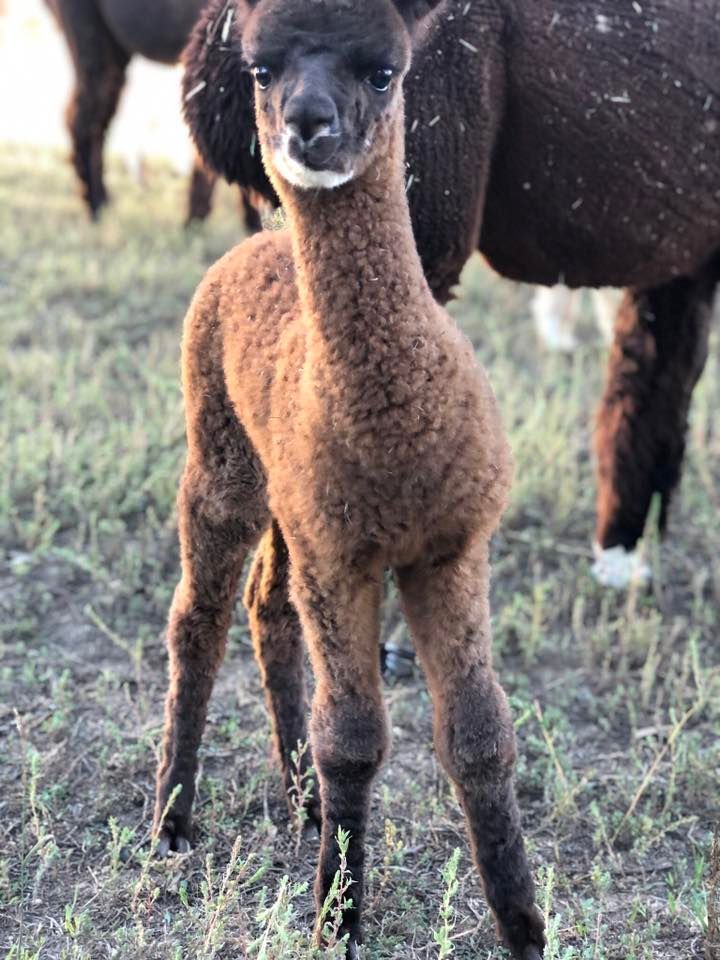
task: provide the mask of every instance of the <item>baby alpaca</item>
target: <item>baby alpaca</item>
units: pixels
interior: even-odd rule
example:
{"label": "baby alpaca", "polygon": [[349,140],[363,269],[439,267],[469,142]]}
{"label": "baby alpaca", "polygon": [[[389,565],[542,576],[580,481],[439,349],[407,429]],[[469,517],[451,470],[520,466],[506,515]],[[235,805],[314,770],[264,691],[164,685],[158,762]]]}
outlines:
{"label": "baby alpaca", "polygon": [[342,919],[350,957],[356,956],[361,936],[364,842],[372,782],[389,745],[377,650],[383,571],[392,568],[433,698],[436,751],[453,781],[466,816],[474,854],[502,938],[516,960],[540,960],[545,939],[524,848],[512,781],[516,742],[508,704],[491,668],[488,544],[505,504],[510,481],[510,457],[491,389],[468,343],[430,293],[414,243],[405,191],[402,79],[409,66],[411,43],[433,3],[416,0],[370,0],[361,6],[341,0],[243,2],[242,50],[255,78],[259,140],[268,172],[288,214],[288,232],[259,234],[230,253],[207,274],[187,317],[182,348],[189,453],[179,498],[183,574],[171,608],[168,638],[171,674],[154,827],[161,852],[189,849],[197,756],[213,682],[222,658],[236,588],[247,552],[262,540],[246,594],[255,646],[286,783],[290,752],[305,735],[301,632],[308,646],[316,681],[310,737],[320,787],[321,847],[315,891],[319,909],[338,869],[337,830],[348,830],[352,904]]}

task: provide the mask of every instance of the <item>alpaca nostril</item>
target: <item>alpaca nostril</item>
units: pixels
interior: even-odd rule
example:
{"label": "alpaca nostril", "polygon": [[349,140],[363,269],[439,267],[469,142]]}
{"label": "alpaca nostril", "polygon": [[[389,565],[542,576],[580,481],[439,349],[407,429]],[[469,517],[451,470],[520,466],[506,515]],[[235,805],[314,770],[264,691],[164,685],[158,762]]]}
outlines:
{"label": "alpaca nostril", "polygon": [[311,96],[301,95],[292,98],[285,109],[284,120],[287,128],[305,145],[310,145],[320,137],[334,136],[338,125],[337,111],[333,102],[329,97],[315,95]]}

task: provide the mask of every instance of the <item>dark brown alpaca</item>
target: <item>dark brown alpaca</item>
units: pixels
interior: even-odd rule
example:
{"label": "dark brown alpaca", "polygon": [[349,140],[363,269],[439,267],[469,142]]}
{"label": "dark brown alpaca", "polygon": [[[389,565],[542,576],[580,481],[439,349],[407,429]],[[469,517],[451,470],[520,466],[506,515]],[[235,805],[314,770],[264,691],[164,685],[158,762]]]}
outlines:
{"label": "dark brown alpaca", "polygon": [[[72,161],[82,188],[83,198],[94,220],[108,200],[103,173],[103,150],[106,132],[116,111],[125,80],[126,69],[133,55],[138,54],[159,62],[171,64],[177,62],[205,0],[153,0],[152,4],[140,0],[46,0],[63,31],[75,71],[75,86],[67,111],[67,122],[72,142]],[[203,219],[209,214],[215,177],[197,154],[189,188],[188,220]],[[248,192],[242,188],[241,202],[247,230],[254,232],[261,227],[259,217]]]}
{"label": "dark brown alpaca", "polygon": [[[653,493],[662,495],[661,527],[680,475],[691,393],[705,361],[712,295],[720,276],[720,65],[720,13],[716,0],[648,0],[634,6],[625,0],[489,0],[447,0],[416,57],[406,84],[408,192],[417,245],[432,289],[444,301],[470,252],[478,246],[497,270],[511,278],[531,283],[629,287],[629,292],[616,332],[596,439],[599,484],[596,540],[601,549],[631,553],[641,536]],[[186,53],[188,86],[206,81],[204,91],[185,108],[196,142],[210,165],[231,180],[273,193],[251,151],[252,103],[240,78],[243,66],[238,40],[206,44],[203,30],[233,3],[211,0]]]}
{"label": "dark brown alpaca", "polygon": [[[183,345],[183,368],[189,453],[179,499],[183,573],[169,617],[170,684],[154,826],[162,853],[189,848],[197,755],[213,681],[222,657],[237,584],[247,553],[261,541],[246,593],[254,641],[287,784],[290,751],[306,737],[301,633],[307,643],[316,679],[310,736],[322,807],[321,851],[315,890],[319,909],[338,869],[337,830],[348,829],[352,906],[343,916],[350,957],[361,940],[364,844],[371,786],[389,741],[377,652],[383,571],[393,569],[434,703],[436,749],[456,788],[465,812],[477,864],[503,939],[517,960],[540,960],[544,939],[523,844],[512,781],[516,742],[507,702],[491,668],[487,548],[506,501],[511,475],[509,452],[488,380],[476,365],[471,346],[431,295],[415,248],[405,191],[402,79],[409,65],[411,40],[431,4],[396,0],[369,0],[361,8],[344,0],[262,0],[243,9],[242,48],[256,78],[259,139],[269,174],[288,214],[289,231],[261,234],[232,251],[208,273],[187,316]],[[165,821],[161,816],[176,785],[182,788]]]}

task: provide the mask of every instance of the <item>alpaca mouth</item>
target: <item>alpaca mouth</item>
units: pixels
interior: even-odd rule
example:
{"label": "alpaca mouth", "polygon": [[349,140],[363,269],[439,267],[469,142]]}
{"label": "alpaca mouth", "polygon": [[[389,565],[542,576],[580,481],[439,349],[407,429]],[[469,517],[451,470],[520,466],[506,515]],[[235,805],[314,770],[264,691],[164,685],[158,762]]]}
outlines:
{"label": "alpaca mouth", "polygon": [[293,141],[289,136],[285,136],[281,145],[275,149],[273,159],[276,169],[288,183],[301,189],[334,189],[351,180],[355,171],[351,168],[347,170],[339,169],[332,162],[335,158],[335,150],[324,160],[320,155],[314,156],[308,152],[293,148]]}

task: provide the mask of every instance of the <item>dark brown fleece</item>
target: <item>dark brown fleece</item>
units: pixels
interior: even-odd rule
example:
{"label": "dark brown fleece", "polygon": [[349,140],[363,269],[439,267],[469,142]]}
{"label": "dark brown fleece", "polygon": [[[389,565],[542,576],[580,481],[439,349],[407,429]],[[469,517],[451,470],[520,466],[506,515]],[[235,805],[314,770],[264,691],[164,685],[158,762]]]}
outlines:
{"label": "dark brown fleece", "polygon": [[[132,56],[138,54],[165,63],[177,62],[204,0],[113,0],[47,0],[65,37],[75,73],[75,86],[68,105],[66,117],[72,144],[72,160],[89,213],[95,220],[108,200],[103,174],[103,150],[106,133],[115,113],[125,81],[126,68]],[[204,219],[210,211],[215,177],[197,156],[189,189],[188,220]],[[241,187],[242,212],[248,232],[255,232],[260,226],[257,212],[249,199],[249,191]]]}
{"label": "dark brown fleece", "polygon": [[[702,322],[679,323],[679,318],[704,315],[704,301],[694,299],[700,281],[707,283],[706,265],[720,248],[720,9],[714,0],[649,0],[636,6],[621,0],[447,0],[416,57],[406,82],[407,182],[414,231],[428,280],[439,299],[446,300],[470,252],[478,246],[498,271],[514,279],[536,283],[627,287],[656,301],[655,316],[670,331],[682,329],[682,354],[702,355]],[[250,88],[244,86],[238,33],[207,42],[209,27],[234,5],[226,0],[210,0],[186,53],[188,87],[207,82],[200,96],[186,104],[186,114],[199,148],[209,163],[232,181],[251,184],[274,198],[254,148]],[[626,447],[626,437],[603,428],[597,441],[601,461],[622,463],[622,471],[600,469],[599,501],[618,503],[619,514],[637,514],[632,530],[642,528],[648,498],[641,491],[654,488],[657,463]],[[652,389],[645,364],[633,375],[624,375],[612,389],[613,403],[642,411],[631,437],[667,429],[652,420],[656,407],[641,400]],[[666,405],[680,412],[671,418],[673,450],[684,449],[685,400],[691,393],[696,372],[686,365],[675,371]],[[611,526],[600,517],[597,530],[602,546],[612,546]],[[634,327],[626,314],[622,328],[630,339],[643,335],[638,312]],[[667,464],[667,474],[679,479],[681,455]],[[600,423],[613,422],[613,412],[602,406]],[[677,277],[688,282],[670,287]]]}
{"label": "dark brown fleece", "polygon": [[[188,426],[188,460],[179,500],[183,571],[170,616],[171,677],[155,821],[162,850],[184,849],[190,840],[190,813],[199,742],[212,681],[221,659],[238,566],[266,529],[245,596],[286,784],[288,750],[304,732],[299,623],[308,648],[316,681],[310,736],[322,802],[321,850],[315,889],[319,909],[338,867],[337,829],[351,832],[348,862],[354,881],[343,929],[350,934],[349,957],[361,939],[364,841],[372,780],[388,748],[389,735],[378,662],[379,611],[384,569],[394,569],[434,702],[436,746],[466,812],[473,849],[501,935],[517,960],[539,960],[544,939],[519,825],[512,783],[515,746],[512,719],[491,665],[487,545],[506,503],[511,475],[510,455],[489,382],[475,362],[472,347],[430,293],[414,243],[405,192],[402,97],[398,89],[369,135],[367,165],[348,183],[334,190],[297,190],[277,176],[267,155],[268,170],[288,214],[288,232],[259,234],[231,252],[209,271],[187,315],[183,345],[183,374]],[[256,15],[281,17],[300,0],[269,0]],[[273,141],[273,112],[263,104],[259,134],[262,147]],[[347,4],[326,0],[327,17],[352,19]],[[160,817],[176,784],[183,790],[163,824]],[[371,6],[389,17],[390,0],[371,0]],[[389,19],[397,32],[405,30],[396,14]]]}
{"label": "dark brown fleece", "polygon": [[653,494],[661,494],[659,528],[664,531],[670,500],[679,480],[692,392],[706,362],[715,285],[720,274],[720,257],[706,269],[693,278],[680,278],[645,293],[627,294],[619,313],[610,359],[609,372],[595,438],[599,481],[596,540],[606,547],[621,545],[631,550],[641,536]]}

